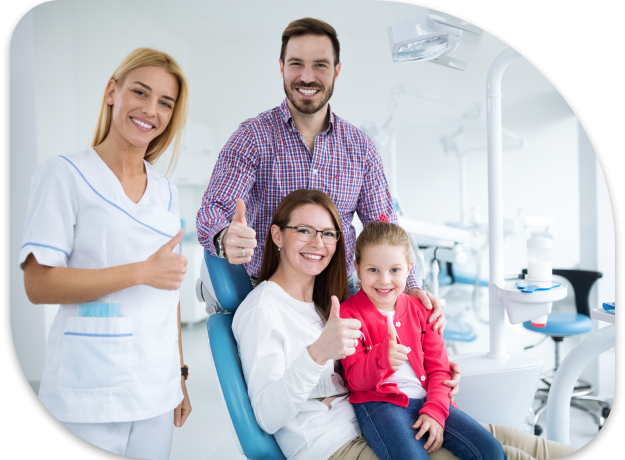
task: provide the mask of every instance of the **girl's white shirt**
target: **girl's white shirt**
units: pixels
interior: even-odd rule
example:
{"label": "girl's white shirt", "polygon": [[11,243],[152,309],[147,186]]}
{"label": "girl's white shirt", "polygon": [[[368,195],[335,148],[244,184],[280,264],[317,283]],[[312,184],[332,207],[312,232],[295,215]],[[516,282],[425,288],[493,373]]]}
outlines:
{"label": "girl's white shirt", "polygon": [[[182,401],[177,319],[178,290],[168,291],[140,285],[107,295],[91,302],[120,303],[121,309],[119,318],[78,317],[78,304],[61,305],[50,330],[39,397],[42,402],[56,418],[64,422],[87,423],[124,422],[153,418],[173,409]],[[177,188],[148,163],[144,162],[148,178],[145,193],[137,204],[128,198],[116,176],[92,148],[78,153],[50,158],[41,163],[32,178],[20,262],[21,268],[30,252],[42,266],[96,269],[144,261],[178,233],[180,227]]]}
{"label": "girl's white shirt", "polygon": [[314,303],[301,302],[291,297],[276,283],[265,281],[257,286],[242,303],[235,314],[232,327],[238,348],[248,392],[256,419],[261,428],[274,436],[287,459],[306,460],[326,459],[350,440],[361,433],[353,407],[346,396],[334,399],[331,409],[317,399],[347,393],[343,380],[335,370],[334,360],[330,360],[323,366],[316,363],[308,354],[308,347],[319,338],[325,325],[315,309]]}

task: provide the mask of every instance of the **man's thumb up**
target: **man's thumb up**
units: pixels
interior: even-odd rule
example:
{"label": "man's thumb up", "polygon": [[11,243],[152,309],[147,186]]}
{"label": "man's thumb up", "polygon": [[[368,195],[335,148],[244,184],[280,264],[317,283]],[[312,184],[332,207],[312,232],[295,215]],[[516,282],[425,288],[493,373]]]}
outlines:
{"label": "man's thumb up", "polygon": [[246,209],[245,202],[240,197],[236,202],[236,209],[232,222],[236,222],[241,224],[245,226],[247,226],[245,215]]}
{"label": "man's thumb up", "polygon": [[332,296],[331,299],[332,303],[330,312],[329,319],[340,319],[340,304],[338,299],[336,296]]}

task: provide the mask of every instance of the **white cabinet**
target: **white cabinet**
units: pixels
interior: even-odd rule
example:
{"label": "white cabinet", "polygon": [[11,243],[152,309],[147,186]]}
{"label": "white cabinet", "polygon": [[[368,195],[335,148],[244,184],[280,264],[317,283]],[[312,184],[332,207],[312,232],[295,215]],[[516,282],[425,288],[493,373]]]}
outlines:
{"label": "white cabinet", "polygon": [[181,323],[195,323],[206,319],[208,315],[205,311],[206,304],[197,300],[195,292],[195,286],[196,282],[200,276],[200,271],[203,260],[203,247],[196,241],[192,242],[182,242],[182,253],[188,260],[187,270],[180,289],[181,315]]}

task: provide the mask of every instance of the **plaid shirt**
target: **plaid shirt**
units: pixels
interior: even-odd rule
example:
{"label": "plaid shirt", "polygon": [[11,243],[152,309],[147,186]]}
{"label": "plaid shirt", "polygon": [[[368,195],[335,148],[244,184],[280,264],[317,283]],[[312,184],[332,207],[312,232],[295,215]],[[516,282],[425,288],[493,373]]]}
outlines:
{"label": "plaid shirt", "polygon": [[[241,124],[221,151],[197,216],[198,241],[212,254],[216,255],[214,243],[215,235],[228,226],[235,212],[237,197],[245,200],[247,225],[256,231],[258,246],[245,270],[252,276],[257,276],[260,270],[263,252],[272,217],[282,199],[297,189],[317,189],[326,193],[336,205],[340,214],[343,231],[342,239],[346,246],[347,274],[354,272],[355,230],[351,223],[355,211],[365,227],[370,221],[377,221],[384,213],[393,223],[397,220],[380,157],[372,141],[361,131],[335,115],[330,109],[329,128],[316,136],[314,154],[311,154],[301,134],[296,128],[285,98],[281,105]],[[407,290],[418,286],[413,268],[408,278]]]}

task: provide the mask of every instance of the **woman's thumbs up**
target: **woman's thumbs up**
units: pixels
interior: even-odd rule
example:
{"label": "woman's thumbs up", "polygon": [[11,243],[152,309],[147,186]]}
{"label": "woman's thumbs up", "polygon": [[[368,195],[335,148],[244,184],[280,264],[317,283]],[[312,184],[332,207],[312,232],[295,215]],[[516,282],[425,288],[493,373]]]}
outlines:
{"label": "woman's thumbs up", "polygon": [[180,242],[184,233],[181,229],[176,236],[166,243],[157,251],[149,257],[146,261],[142,263],[142,270],[144,282],[140,283],[159,289],[168,290],[175,290],[179,288],[186,272],[187,259],[183,256],[172,251]]}
{"label": "woman's thumbs up", "polygon": [[323,365],[330,359],[342,359],[355,353],[361,333],[360,330],[361,324],[359,320],[351,318],[340,318],[340,304],[337,296],[331,296],[331,308],[329,313],[328,320],[321,335],[308,349],[311,358],[319,364]]}
{"label": "woman's thumbs up", "polygon": [[340,319],[340,304],[337,297],[332,295],[331,299],[332,305],[331,303],[331,308],[329,318],[330,319],[334,318],[335,319]]}

